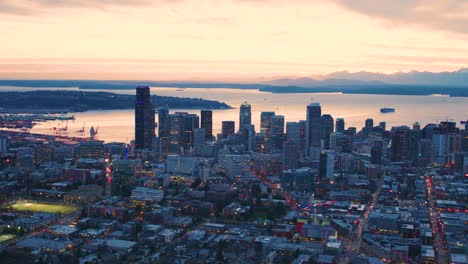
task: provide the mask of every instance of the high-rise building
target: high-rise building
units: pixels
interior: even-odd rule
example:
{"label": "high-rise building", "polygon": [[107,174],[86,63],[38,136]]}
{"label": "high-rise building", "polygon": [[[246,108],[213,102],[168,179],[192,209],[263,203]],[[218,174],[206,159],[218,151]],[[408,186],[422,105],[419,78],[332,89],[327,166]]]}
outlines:
{"label": "high-rise building", "polygon": [[372,130],[374,126],[374,120],[370,118],[369,118],[365,120],[365,130],[368,132],[372,131]]}
{"label": "high-rise building", "polygon": [[312,103],[307,106],[307,114],[306,137],[306,156],[313,160],[319,160],[320,151],[321,143],[321,107],[319,103]]}
{"label": "high-rise building", "polygon": [[330,150],[325,150],[320,153],[320,157],[319,174],[321,180],[328,179],[329,181],[333,181],[334,179],[334,164],[335,152]]}
{"label": "high-rise building", "polygon": [[140,86],[136,88],[135,116],[135,144],[136,148],[145,149],[153,149],[153,139],[155,136],[155,117],[154,108],[151,102],[150,97],[150,88],[146,86]]}
{"label": "high-rise building", "polygon": [[381,164],[382,160],[383,152],[384,145],[382,140],[377,140],[375,141],[374,141],[373,145],[371,148],[371,163],[374,164]]}
{"label": "high-rise building", "polygon": [[296,142],[290,141],[287,141],[283,142],[283,170],[294,169],[298,168],[299,155],[299,151],[298,146]]}
{"label": "high-rise building", "polygon": [[271,143],[272,148],[277,149],[281,149],[282,147],[283,142],[285,138],[284,129],[284,116],[280,115],[276,115],[272,117],[271,122]]}
{"label": "high-rise building", "polygon": [[193,132],[194,141],[193,145],[194,147],[198,147],[203,146],[206,140],[206,132],[205,128],[195,128]]}
{"label": "high-rise building", "polygon": [[169,109],[166,105],[166,107],[162,107],[158,109],[158,134],[160,145],[160,151],[165,154],[169,153],[169,146],[170,124],[169,113]]}
{"label": "high-rise building", "polygon": [[275,117],[275,112],[261,112],[261,128],[260,133],[266,134],[268,132],[266,131],[271,131],[271,120],[274,115]]}
{"label": "high-rise building", "polygon": [[383,129],[381,130],[386,131],[386,122],[383,121],[379,123],[379,126]]}
{"label": "high-rise building", "polygon": [[261,126],[260,133],[262,133],[264,137],[264,141],[265,147],[268,151],[270,148],[271,134],[271,125],[273,116],[275,116],[275,112],[261,112]]}
{"label": "high-rise building", "polygon": [[437,127],[433,129],[432,141],[433,145],[433,149],[434,161],[440,164],[451,165],[455,163],[455,155],[461,152],[462,138],[459,128],[456,127],[456,122],[451,122],[445,121],[440,123]]}
{"label": "high-rise building", "polygon": [[226,138],[234,134],[235,132],[235,121],[222,121],[222,138]]}
{"label": "high-rise building", "polygon": [[345,123],[344,118],[337,118],[336,121],[336,132],[343,133],[345,129]]}
{"label": "high-rise building", "polygon": [[188,114],[184,116],[184,125],[183,129],[184,133],[184,140],[183,138],[184,149],[191,149],[189,148],[193,146],[194,141],[194,137],[193,133],[194,129],[199,128],[200,120],[198,115],[194,114]]}
{"label": "high-rise building", "polygon": [[239,130],[241,130],[243,129],[245,125],[249,125],[252,123],[251,114],[251,106],[249,103],[245,102],[240,106],[239,119]]}
{"label": "high-rise building", "polygon": [[187,114],[188,113],[182,112],[177,112],[169,115],[170,124],[169,147],[169,153],[175,154],[179,154],[181,149],[182,146],[183,148],[184,130],[184,119]]}
{"label": "high-rise building", "polygon": [[413,125],[413,130],[420,130],[421,128],[421,126],[419,122],[415,122]]}
{"label": "high-rise building", "polygon": [[213,136],[212,131],[212,126],[213,122],[212,115],[213,114],[211,110],[201,110],[201,128],[204,128],[205,130],[206,135],[205,136],[205,140],[210,141],[211,141]]}
{"label": "high-rise building", "polygon": [[287,141],[297,143],[295,144],[299,147],[301,143],[301,133],[300,122],[287,122],[286,125],[286,132],[287,138],[286,136]]}
{"label": "high-rise building", "polygon": [[403,126],[399,127],[392,127],[391,150],[392,155],[391,157],[392,161],[401,161],[406,160],[408,159],[409,133],[410,128],[406,126]]}
{"label": "high-rise building", "polygon": [[333,133],[334,129],[334,120],[332,116],[328,114],[323,114],[321,120],[321,138],[323,142],[324,149],[329,149],[330,147],[330,134]]}

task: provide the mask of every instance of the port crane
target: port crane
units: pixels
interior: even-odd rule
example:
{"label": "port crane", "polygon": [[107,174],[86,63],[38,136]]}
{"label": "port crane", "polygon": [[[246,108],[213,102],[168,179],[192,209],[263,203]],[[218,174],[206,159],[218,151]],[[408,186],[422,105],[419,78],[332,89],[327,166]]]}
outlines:
{"label": "port crane", "polygon": [[76,131],[81,137],[84,137],[85,129],[85,124],[87,123],[84,123],[82,128],[81,129]]}
{"label": "port crane", "polygon": [[59,135],[62,136],[68,136],[68,121],[67,119],[66,126],[62,128],[58,128]]}

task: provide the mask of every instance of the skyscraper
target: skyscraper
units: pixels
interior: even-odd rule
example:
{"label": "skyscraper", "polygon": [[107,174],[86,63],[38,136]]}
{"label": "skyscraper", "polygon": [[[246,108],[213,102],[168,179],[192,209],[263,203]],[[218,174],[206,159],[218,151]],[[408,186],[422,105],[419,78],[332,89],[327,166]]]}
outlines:
{"label": "skyscraper", "polygon": [[189,149],[193,146],[194,140],[194,129],[199,128],[200,120],[198,115],[194,114],[187,114],[184,116],[183,129],[184,133],[183,134],[183,138],[184,149]]}
{"label": "skyscraper", "polygon": [[245,125],[250,125],[251,123],[251,106],[249,103],[245,102],[240,106],[239,121],[239,130],[241,130],[243,129]]}
{"label": "skyscraper", "polygon": [[379,123],[379,126],[383,129],[381,130],[386,131],[386,122],[383,121]]}
{"label": "skyscraper", "polygon": [[271,123],[271,143],[272,148],[276,149],[280,149],[282,148],[283,140],[285,139],[284,128],[284,116],[280,115],[274,115],[276,116],[272,116]]}
{"label": "skyscraper", "polygon": [[312,103],[307,106],[307,114],[306,137],[306,156],[314,160],[319,160],[320,153],[321,139],[321,107],[319,103]]}
{"label": "skyscraper", "polygon": [[177,112],[169,115],[170,123],[170,129],[169,142],[170,140],[169,152],[173,154],[179,154],[180,150],[183,145],[184,133],[184,118],[187,114],[188,113],[181,112]]}
{"label": "skyscraper", "polygon": [[320,163],[319,172],[320,178],[321,180],[328,179],[329,181],[333,181],[334,179],[334,164],[335,152],[330,150],[325,150],[320,153]]}
{"label": "skyscraper", "polygon": [[213,122],[212,115],[212,111],[210,110],[201,110],[201,128],[204,128],[205,130],[205,140],[210,141],[212,140],[212,126]]}
{"label": "skyscraper", "polygon": [[369,118],[365,120],[365,129],[368,133],[369,132],[373,129],[374,125],[374,120],[370,118]]}
{"label": "skyscraper", "polygon": [[324,114],[321,119],[321,139],[323,140],[324,144],[324,149],[329,149],[330,147],[330,134],[333,133],[334,129],[334,120],[332,116],[328,114]]}
{"label": "skyscraper", "polygon": [[235,132],[235,122],[233,121],[222,121],[222,138],[226,138],[234,134]]}
{"label": "skyscraper", "polygon": [[299,151],[298,146],[296,142],[290,141],[286,141],[284,142],[283,143],[283,170],[293,169],[297,169],[298,165],[299,157]]}
{"label": "skyscraper", "polygon": [[166,105],[166,107],[163,107],[159,108],[158,113],[158,134],[160,145],[160,151],[166,155],[169,151],[169,144],[170,126],[169,113],[169,109]]}
{"label": "skyscraper", "polygon": [[135,116],[135,144],[136,148],[143,149],[153,149],[153,139],[155,135],[155,119],[154,108],[150,100],[150,88],[146,86],[140,86],[136,88]]}
{"label": "skyscraper", "polygon": [[343,118],[337,118],[336,121],[336,132],[343,133],[345,129],[345,122]]}
{"label": "skyscraper", "polygon": [[274,115],[275,117],[275,112],[261,112],[261,128],[260,133],[264,133],[264,135],[267,131],[271,131],[271,120]]}
{"label": "skyscraper", "polygon": [[300,123],[298,122],[287,122],[286,125],[286,127],[287,141],[291,142],[295,142],[298,147],[300,146],[301,142],[301,132]]}
{"label": "skyscraper", "polygon": [[261,126],[260,133],[262,133],[264,137],[264,141],[265,147],[266,149],[270,149],[269,144],[270,146],[271,136],[271,127],[272,117],[276,115],[275,114],[274,112],[261,112]]}
{"label": "skyscraper", "polygon": [[391,151],[392,155],[391,157],[392,161],[400,161],[407,160],[408,158],[409,136],[409,131],[410,131],[409,127],[405,126],[401,126],[399,127],[392,127],[391,134],[392,132],[391,139]]}

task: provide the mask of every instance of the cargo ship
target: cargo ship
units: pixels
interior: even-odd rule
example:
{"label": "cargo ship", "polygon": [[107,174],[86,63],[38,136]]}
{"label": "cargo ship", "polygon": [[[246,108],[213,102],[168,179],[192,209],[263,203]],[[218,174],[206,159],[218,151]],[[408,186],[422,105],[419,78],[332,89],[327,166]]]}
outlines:
{"label": "cargo ship", "polygon": [[390,113],[395,112],[395,109],[394,108],[390,108],[384,107],[386,108],[381,108],[380,111],[382,113]]}

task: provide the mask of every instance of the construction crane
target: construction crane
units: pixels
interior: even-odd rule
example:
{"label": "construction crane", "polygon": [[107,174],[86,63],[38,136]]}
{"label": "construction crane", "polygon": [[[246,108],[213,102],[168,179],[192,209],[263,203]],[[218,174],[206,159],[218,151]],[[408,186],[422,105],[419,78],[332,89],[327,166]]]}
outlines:
{"label": "construction crane", "polygon": [[82,137],[84,137],[85,133],[84,135],[85,131],[85,124],[87,123],[84,123],[82,129],[81,129],[77,131],[76,132]]}
{"label": "construction crane", "polygon": [[60,137],[61,136],[68,136],[68,121],[67,119],[66,126],[62,128],[60,128],[58,129]]}

